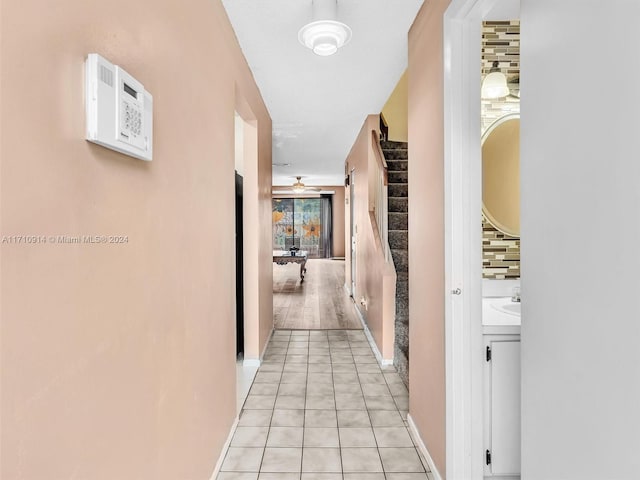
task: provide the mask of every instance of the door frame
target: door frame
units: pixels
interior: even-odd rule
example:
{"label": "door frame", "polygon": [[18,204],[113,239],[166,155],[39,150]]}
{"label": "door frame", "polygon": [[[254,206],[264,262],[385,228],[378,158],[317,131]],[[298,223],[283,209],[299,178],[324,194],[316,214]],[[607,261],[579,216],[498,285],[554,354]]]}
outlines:
{"label": "door frame", "polygon": [[357,267],[356,263],[357,245],[357,228],[355,220],[355,200],[356,196],[355,187],[355,169],[351,169],[349,173],[349,183],[350,189],[349,189],[350,221],[350,260],[351,275],[350,295],[354,300],[356,297],[356,283]]}
{"label": "door frame", "polygon": [[480,214],[482,208],[481,123],[481,20],[496,18],[520,5],[518,0],[452,0],[444,16],[444,129],[445,242],[445,367],[446,401],[446,470],[448,480],[479,480],[483,478],[483,382],[482,291],[482,237]]}
{"label": "door frame", "polygon": [[[260,290],[262,286],[260,280],[261,248],[259,230],[255,225],[259,225],[260,213],[260,200],[259,181],[260,173],[258,167],[258,122],[248,103],[237,89],[234,122],[234,137],[236,133],[235,123],[236,119],[240,122],[238,126],[241,137],[234,153],[236,160],[236,169],[240,166],[239,174],[243,177],[243,279],[244,355],[243,366],[259,366],[261,361],[262,346],[260,342],[261,323],[266,321],[260,317]],[[241,163],[237,164],[239,155]]]}
{"label": "door frame", "polygon": [[236,279],[235,288],[236,286],[236,355],[242,354],[244,358],[245,343],[244,324],[244,277],[243,234],[244,228],[243,217],[243,177],[236,169],[235,174],[235,206],[236,218],[235,235]]}

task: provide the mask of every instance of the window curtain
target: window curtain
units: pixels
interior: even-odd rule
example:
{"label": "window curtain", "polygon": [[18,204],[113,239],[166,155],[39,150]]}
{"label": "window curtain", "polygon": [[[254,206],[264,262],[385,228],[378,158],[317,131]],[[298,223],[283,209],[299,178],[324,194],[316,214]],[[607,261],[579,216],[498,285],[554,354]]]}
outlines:
{"label": "window curtain", "polygon": [[321,256],[324,258],[332,258],[333,247],[332,242],[333,219],[332,218],[332,195],[328,194],[321,194],[321,222],[322,226],[321,231],[321,243],[322,249]]}

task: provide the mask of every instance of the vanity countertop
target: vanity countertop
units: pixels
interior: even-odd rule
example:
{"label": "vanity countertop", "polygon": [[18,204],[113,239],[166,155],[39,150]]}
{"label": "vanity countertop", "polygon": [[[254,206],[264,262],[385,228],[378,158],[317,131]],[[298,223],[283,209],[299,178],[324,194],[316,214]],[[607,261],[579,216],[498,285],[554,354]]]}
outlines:
{"label": "vanity countertop", "polygon": [[482,320],[483,330],[485,334],[492,333],[508,333],[519,334],[520,331],[521,319],[519,311],[520,304],[516,302],[512,302],[510,297],[484,297],[482,300]]}

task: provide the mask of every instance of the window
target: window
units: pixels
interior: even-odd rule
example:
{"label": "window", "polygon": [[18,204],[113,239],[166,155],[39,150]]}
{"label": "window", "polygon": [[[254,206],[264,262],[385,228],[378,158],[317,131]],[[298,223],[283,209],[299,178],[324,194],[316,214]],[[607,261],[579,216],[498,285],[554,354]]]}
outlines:
{"label": "window", "polygon": [[273,199],[273,248],[277,250],[288,250],[293,246],[308,252],[310,257],[330,257],[331,205],[330,196],[320,198],[287,198]]}

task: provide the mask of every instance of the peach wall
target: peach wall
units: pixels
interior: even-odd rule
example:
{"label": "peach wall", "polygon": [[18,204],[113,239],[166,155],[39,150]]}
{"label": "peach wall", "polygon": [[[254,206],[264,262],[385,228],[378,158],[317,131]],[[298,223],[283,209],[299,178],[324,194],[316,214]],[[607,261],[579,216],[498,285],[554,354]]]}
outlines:
{"label": "peach wall", "polygon": [[345,255],[345,205],[345,186],[337,186],[332,188],[335,192],[333,199],[333,257],[344,257]]}
{"label": "peach wall", "polygon": [[[379,131],[379,115],[370,115],[366,120],[346,160],[346,171],[355,170],[355,207],[354,218],[350,218],[349,208],[347,204],[346,215],[347,222],[353,221],[356,227],[356,292],[354,299],[357,307],[364,318],[384,359],[393,359],[393,352],[395,309],[395,285],[396,275],[392,263],[385,262],[384,255],[370,206],[373,202],[373,194],[370,187],[370,179],[373,175],[373,165],[375,161],[371,137],[372,130]],[[347,248],[345,278],[347,286],[351,281],[351,255]],[[363,297],[367,302],[367,309],[359,303]],[[346,224],[346,232],[350,232],[349,222]]]}
{"label": "peach wall", "polygon": [[444,129],[443,112],[443,15],[450,2],[446,0],[434,0],[423,5],[409,33],[409,162],[408,166],[409,188],[409,254],[410,366],[410,413],[440,473],[445,476],[445,365],[444,332]]}
{"label": "peach wall", "polygon": [[[234,192],[234,98],[242,98],[258,123],[258,163],[255,167],[255,190],[245,202],[252,202],[262,225],[246,233],[258,247],[255,275],[260,285],[257,302],[262,343],[267,338],[272,323],[270,237],[271,121],[219,1],[195,0],[186,5],[170,0],[109,1],[25,0],[2,3],[1,34],[1,235],[126,235],[126,244],[2,244],[1,257],[1,385],[2,456],[0,477],[4,479],[209,479],[236,413],[235,399]],[[83,62],[89,52],[98,52],[136,76],[154,96],[154,160],[148,164],[84,141]]]}

